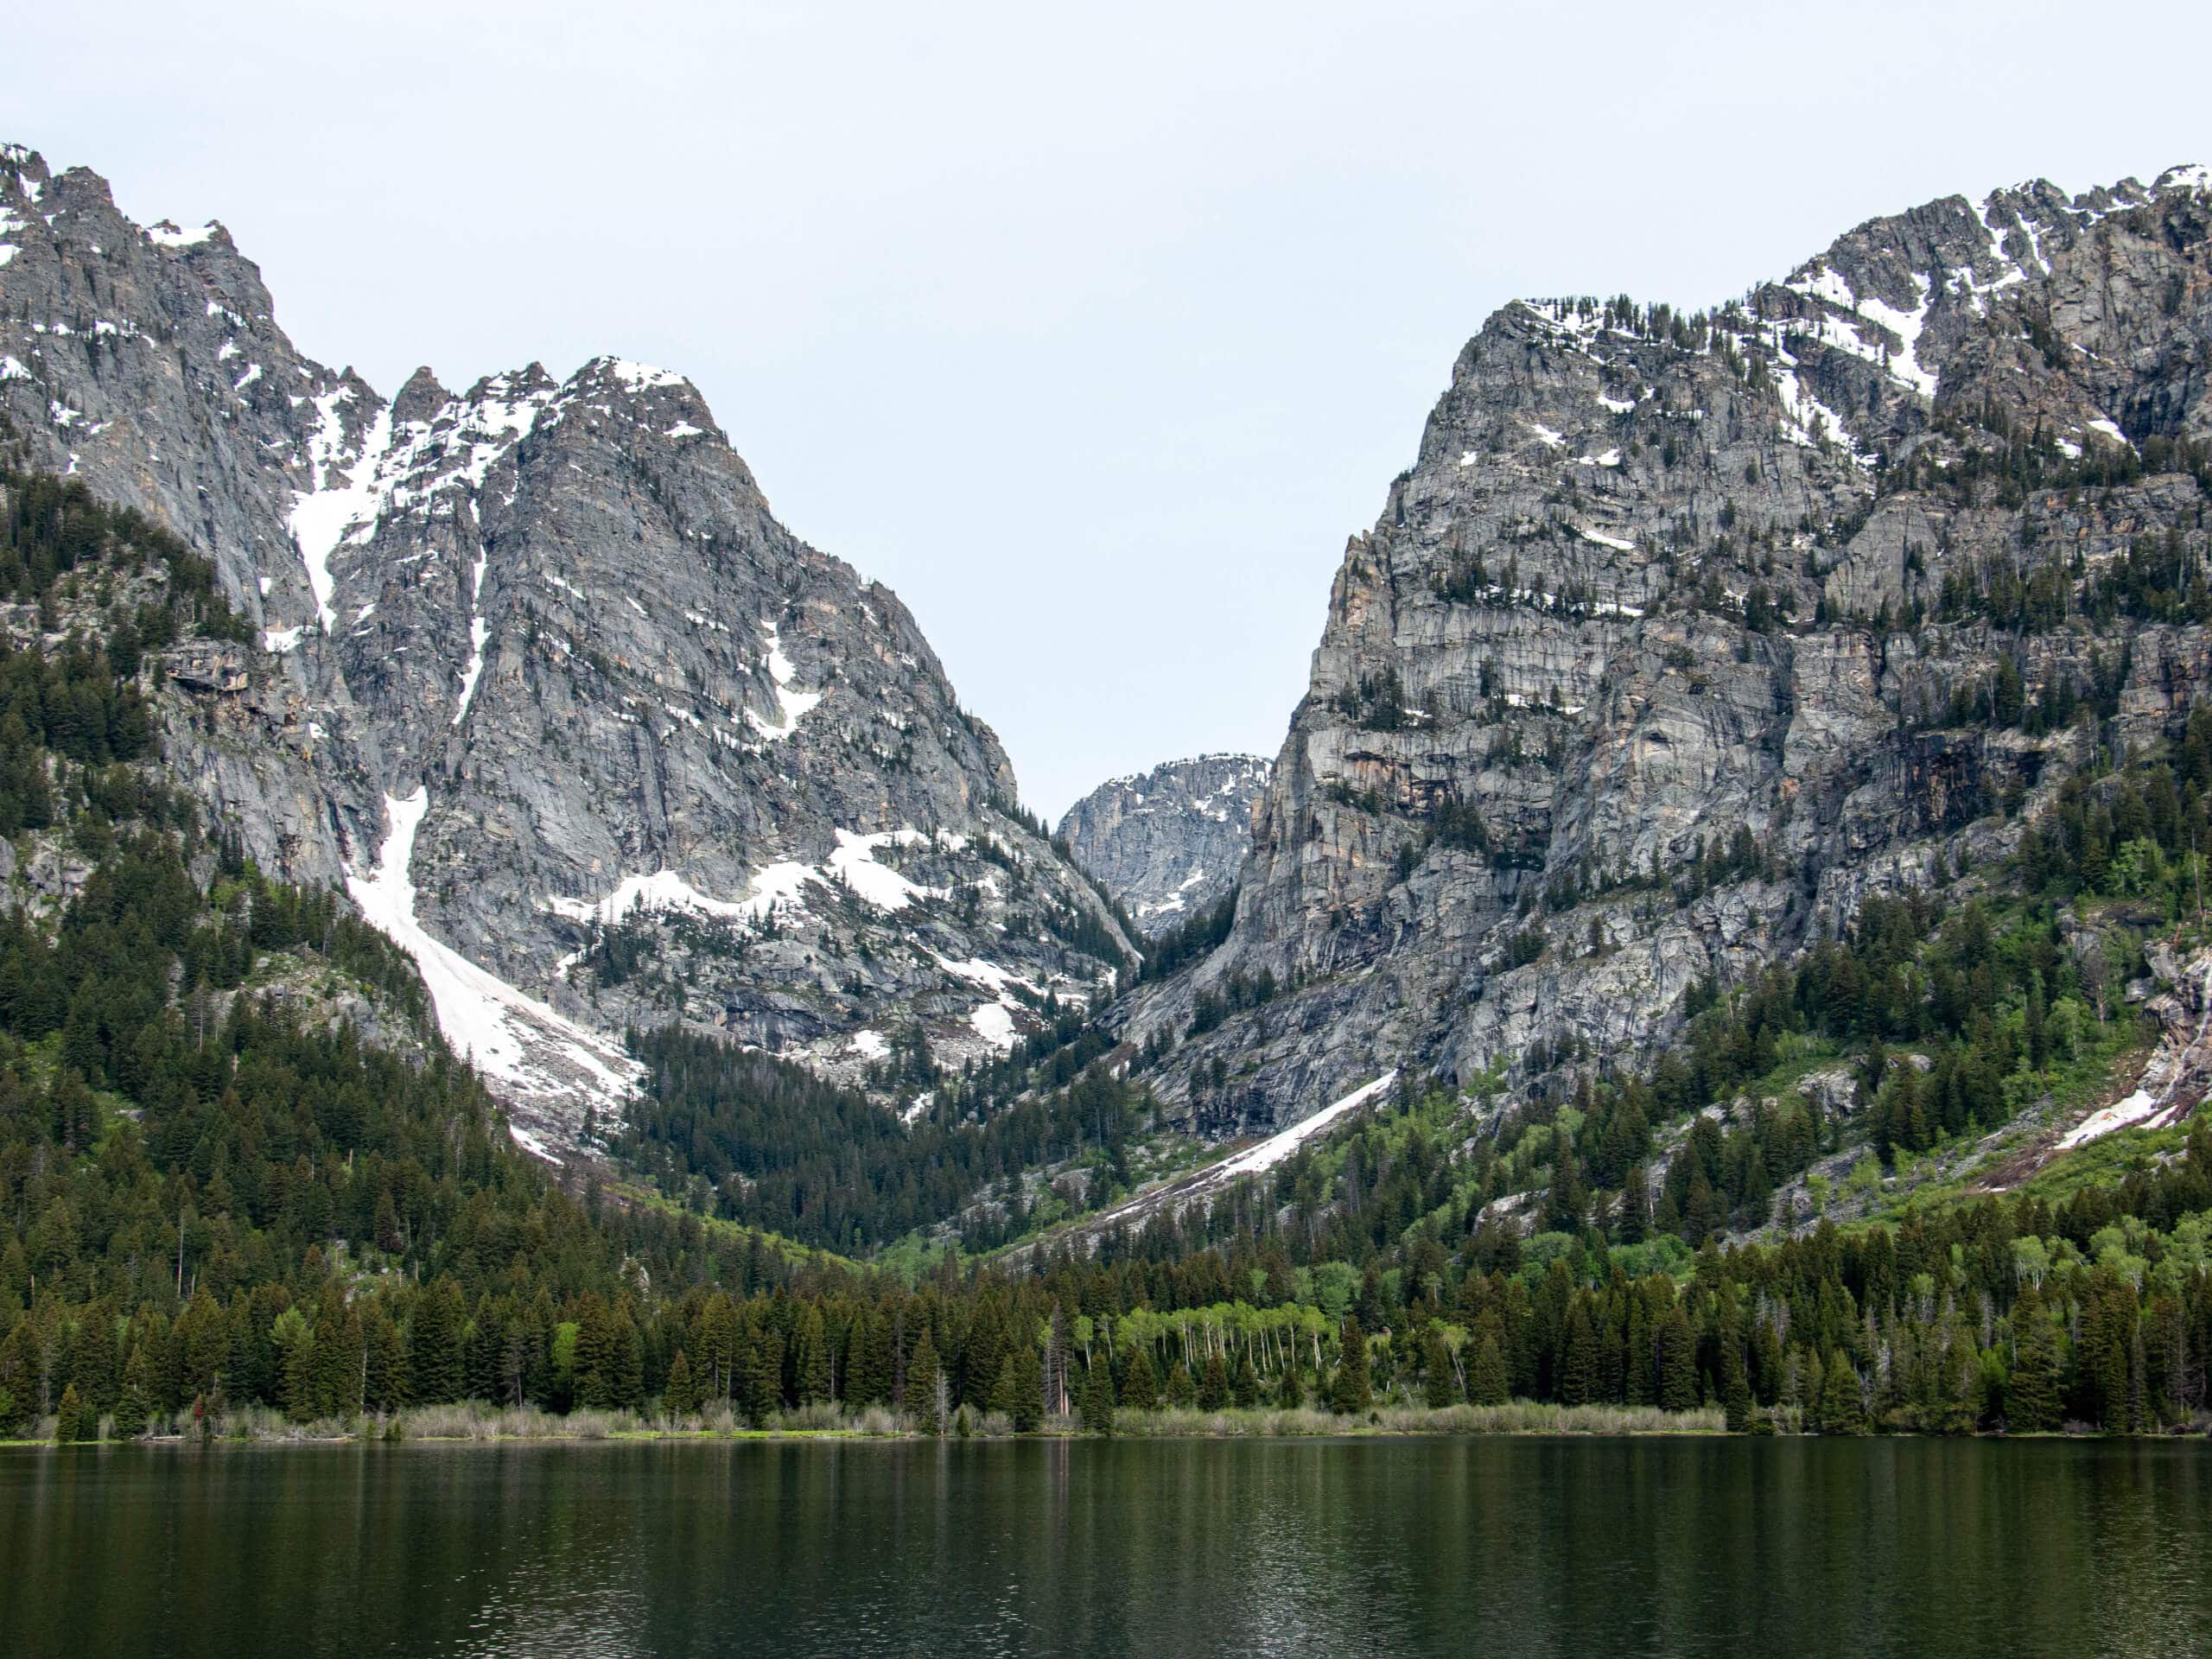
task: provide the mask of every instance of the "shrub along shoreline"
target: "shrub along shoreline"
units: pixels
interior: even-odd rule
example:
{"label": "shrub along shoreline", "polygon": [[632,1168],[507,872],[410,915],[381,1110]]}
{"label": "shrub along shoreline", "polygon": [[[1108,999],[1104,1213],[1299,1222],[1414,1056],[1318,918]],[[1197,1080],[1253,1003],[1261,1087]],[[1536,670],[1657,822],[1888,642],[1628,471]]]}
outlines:
{"label": "shrub along shoreline", "polygon": [[[580,1409],[565,1414],[467,1402],[410,1408],[392,1414],[296,1422],[263,1407],[236,1408],[211,1421],[121,1440],[106,1433],[59,1443],[199,1447],[238,1445],[307,1446],[363,1444],[566,1444],[620,1440],[690,1441],[805,1440],[882,1440],[1112,1438],[1160,1440],[1516,1436],[1623,1437],[1717,1435],[1727,1433],[1725,1412],[1717,1406],[1679,1411],[1603,1405],[1561,1406],[1529,1400],[1491,1406],[1460,1403],[1442,1408],[1382,1404],[1349,1415],[1312,1408],[1118,1409],[1110,1427],[1091,1428],[1077,1414],[1049,1416],[1037,1430],[1020,1433],[1005,1413],[957,1411],[939,1433],[912,1414],[874,1406],[850,1413],[828,1405],[776,1414],[758,1427],[726,1408],[685,1415]],[[0,1446],[55,1446],[51,1424],[41,1423],[36,1436],[0,1441]]]}

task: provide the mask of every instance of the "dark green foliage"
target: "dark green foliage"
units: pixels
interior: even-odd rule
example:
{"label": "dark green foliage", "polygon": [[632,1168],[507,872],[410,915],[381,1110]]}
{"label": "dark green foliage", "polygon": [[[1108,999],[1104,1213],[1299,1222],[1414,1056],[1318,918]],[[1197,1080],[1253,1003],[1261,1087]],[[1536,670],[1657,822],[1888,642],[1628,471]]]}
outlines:
{"label": "dark green foliage", "polygon": [[1371,1403],[1370,1370],[1364,1338],[1357,1320],[1347,1319],[1340,1334],[1340,1358],[1330,1390],[1330,1408],[1338,1414],[1354,1414],[1365,1412]]}
{"label": "dark green foliage", "polygon": [[1084,1433],[1110,1438],[1115,1432],[1116,1395],[1109,1367],[1102,1360],[1092,1363],[1087,1370],[1079,1398],[1079,1417]]}
{"label": "dark green foliage", "polygon": [[1233,888],[1211,907],[1186,919],[1155,941],[1148,952],[1141,977],[1146,981],[1165,979],[1185,963],[1207,956],[1226,938],[1234,921],[1239,890]]}
{"label": "dark green foliage", "polygon": [[[907,1126],[865,1094],[823,1082],[796,1065],[669,1027],[634,1038],[634,1049],[652,1071],[648,1098],[633,1115],[621,1150],[677,1192],[702,1174],[714,1191],[715,1214],[830,1248],[857,1251],[882,1244],[957,1211],[983,1189],[1036,1165],[1096,1151],[1112,1169],[1142,1108],[1141,1092],[1096,1064],[1050,1096],[1018,1100],[976,1125],[942,1108]],[[978,1217],[968,1230],[969,1247],[982,1249],[1023,1230],[1018,1208],[996,1220]]]}

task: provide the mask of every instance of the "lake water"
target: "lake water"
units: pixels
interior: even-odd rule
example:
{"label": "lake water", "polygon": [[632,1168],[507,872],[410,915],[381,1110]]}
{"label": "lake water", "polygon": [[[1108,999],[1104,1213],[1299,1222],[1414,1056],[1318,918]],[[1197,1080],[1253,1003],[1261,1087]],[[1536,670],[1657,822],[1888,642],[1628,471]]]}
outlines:
{"label": "lake water", "polygon": [[0,1454],[0,1651],[13,1655],[311,1654],[2202,1654],[2212,1648],[2212,1446],[2193,1443],[1496,1440],[1182,1443],[646,1443],[518,1446],[12,1450]]}

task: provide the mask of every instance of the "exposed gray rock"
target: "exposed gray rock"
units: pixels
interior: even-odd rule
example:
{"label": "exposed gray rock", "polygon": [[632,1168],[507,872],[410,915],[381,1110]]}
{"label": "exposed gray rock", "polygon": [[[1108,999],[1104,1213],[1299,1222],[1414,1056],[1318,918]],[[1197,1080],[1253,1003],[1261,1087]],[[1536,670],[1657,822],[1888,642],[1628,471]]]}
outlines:
{"label": "exposed gray rock", "polygon": [[1162,764],[1143,773],[1111,779],[1087,794],[1065,814],[1056,834],[1069,845],[1077,864],[1098,879],[1147,935],[1157,935],[1213,906],[1232,888],[1250,845],[1253,807],[1269,775],[1271,763],[1262,757],[1211,754]]}
{"label": "exposed gray rock", "polygon": [[896,1037],[918,1027],[941,1061],[995,1056],[1036,1026],[1043,1001],[1097,998],[1135,952],[1094,891],[1018,810],[1016,779],[994,734],[961,708],[944,671],[898,597],[785,532],[696,391],[678,375],[606,357],[558,381],[536,364],[452,393],[422,369],[388,402],[360,379],[301,357],[278,327],[260,276],[221,230],[141,229],[120,215],[99,178],[0,149],[0,404],[34,464],[79,474],[102,497],[145,511],[214,559],[224,590],[259,628],[262,650],[181,649],[163,665],[166,761],[276,874],[344,885],[422,961],[448,1040],[474,1054],[532,1145],[551,1155],[623,1092],[622,1029],[678,1019],[859,1080]]}
{"label": "exposed gray rock", "polygon": [[[2088,760],[2095,722],[2042,731],[1955,715],[2015,671],[2025,697],[2117,683],[2106,742],[2161,738],[2212,679],[2203,629],[2085,617],[2082,592],[2148,534],[2205,560],[2205,494],[2185,446],[2212,438],[2212,193],[2196,168],[2068,200],[2046,184],[1944,200],[1859,227],[1789,276],[1702,316],[1588,298],[1510,304],[1469,343],[1375,527],[1347,547],[1305,696],[1259,806],[1232,933],[1211,957],[1125,1000],[1114,1016],[1133,1042],[1182,1038],[1204,1000],[1230,1017],[1170,1054],[1155,1081],[1198,1129],[1224,1135],[1290,1122],[1395,1065],[1465,1081],[1496,1067],[1528,1086],[1577,1056],[1630,1063],[1674,1035],[1693,982],[1734,982],[1848,919],[1871,894],[1906,892],[2008,849],[2030,812]],[[2069,597],[2023,631],[1980,595],[2016,571]],[[2007,431],[2037,459],[2032,485],[1988,462]]]}

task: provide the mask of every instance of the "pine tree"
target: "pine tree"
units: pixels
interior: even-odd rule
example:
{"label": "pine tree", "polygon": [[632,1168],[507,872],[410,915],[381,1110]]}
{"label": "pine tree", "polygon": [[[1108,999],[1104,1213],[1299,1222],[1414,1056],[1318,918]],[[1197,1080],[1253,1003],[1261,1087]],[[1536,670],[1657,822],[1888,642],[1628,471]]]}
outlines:
{"label": "pine tree", "polygon": [[410,1397],[416,1404],[442,1404],[461,1399],[463,1382],[462,1325],[465,1314],[459,1288],[450,1276],[442,1274],[417,1299],[408,1323],[407,1341],[410,1376]]}
{"label": "pine tree", "polygon": [[113,1434],[118,1440],[139,1438],[146,1432],[150,1416],[149,1366],[144,1342],[134,1343],[125,1365],[123,1387],[113,1415]]}
{"label": "pine tree", "polygon": [[1226,1407],[1230,1398],[1228,1372],[1221,1353],[1217,1350],[1209,1356],[1204,1372],[1198,1395],[1198,1406],[1204,1411],[1217,1411]]}
{"label": "pine tree", "polygon": [[925,1431],[942,1435],[945,1427],[945,1402],[942,1372],[930,1329],[925,1327],[906,1369],[906,1411]]}
{"label": "pine tree", "polygon": [[1657,1404],[1664,1410],[1679,1412],[1694,1408],[1699,1402],[1694,1336],[1679,1302],[1662,1317],[1655,1333],[1655,1361],[1657,1380]]}
{"label": "pine tree", "polygon": [[[747,1416],[755,1427],[766,1427],[769,1418],[783,1408],[784,1343],[781,1336],[772,1325],[755,1319],[748,1323],[739,1361],[741,1396]],[[933,1352],[930,1359],[932,1380],[938,1373]]]}
{"label": "pine tree", "polygon": [[2058,1427],[2060,1417],[2061,1355],[2057,1329],[2044,1310],[2040,1300],[2024,1297],[2015,1306],[2013,1319],[2018,1338],[2017,1357],[2006,1387],[2005,1415],[2010,1431],[2024,1433],[2047,1432]]}
{"label": "pine tree", "polygon": [[1171,1408],[1180,1409],[1191,1408],[1196,1397],[1197,1388],[1186,1365],[1179,1361],[1171,1365],[1163,1395],[1166,1405]]}
{"label": "pine tree", "polygon": [[1131,1410],[1149,1412],[1157,1408],[1159,1402],[1159,1386],[1147,1345],[1140,1344],[1132,1351],[1124,1369],[1120,1394],[1122,1403]]}
{"label": "pine tree", "polygon": [[1721,1343],[1722,1386],[1726,1426],[1730,1433],[1744,1433],[1751,1427],[1752,1400],[1740,1343],[1732,1335],[1724,1337]]}
{"label": "pine tree", "polygon": [[[54,1441],[57,1445],[72,1443],[89,1437],[84,1417],[85,1409],[74,1382],[66,1386],[57,1408]],[[93,1431],[98,1427],[95,1422],[89,1426]]]}
{"label": "pine tree", "polygon": [[1824,1435],[1863,1435],[1867,1432],[1860,1378],[1840,1351],[1832,1350],[1827,1362],[1821,1400],[1820,1432]]}
{"label": "pine tree", "polygon": [[1364,1338],[1357,1319],[1346,1319],[1340,1333],[1340,1362],[1331,1388],[1330,1407],[1338,1415],[1351,1415],[1366,1412],[1372,1403],[1369,1363]]}
{"label": "pine tree", "polygon": [[846,1385],[847,1405],[856,1408],[888,1403],[893,1368],[889,1321],[880,1309],[864,1310],[855,1334]]}
{"label": "pine tree", "polygon": [[1598,1377],[1598,1344],[1586,1307],[1586,1298],[1578,1295],[1569,1314],[1560,1370],[1559,1395],[1561,1403],[1574,1407],[1589,1403],[1596,1397]]}
{"label": "pine tree", "polygon": [[1016,1433],[1035,1433],[1043,1427],[1045,1416],[1045,1382],[1042,1357],[1035,1343],[1021,1343],[1008,1361],[1014,1373],[1014,1399],[1010,1412]]}
{"label": "pine tree", "polygon": [[1440,1331],[1433,1324],[1425,1338],[1422,1349],[1426,1403],[1432,1408],[1445,1408],[1456,1402],[1457,1382],[1448,1351]]}
{"label": "pine tree", "polygon": [[1481,1335],[1470,1373],[1469,1386],[1472,1403],[1483,1406],[1504,1405],[1510,1397],[1510,1379],[1506,1363],[1495,1328],[1486,1328]]}
{"label": "pine tree", "polygon": [[626,1300],[616,1311],[613,1321],[613,1367],[609,1387],[610,1404],[618,1409],[636,1410],[643,1407],[645,1393],[642,1337],[632,1316]]}
{"label": "pine tree", "polygon": [[364,1407],[379,1413],[396,1412],[407,1403],[408,1370],[404,1342],[401,1331],[379,1303],[373,1305],[367,1332]]}
{"label": "pine tree", "polygon": [[1260,1381],[1248,1347],[1240,1351],[1237,1362],[1230,1378],[1230,1391],[1232,1402],[1239,1409],[1250,1410],[1257,1407],[1261,1393]]}
{"label": "pine tree", "polygon": [[1115,1391],[1109,1369],[1102,1358],[1094,1362],[1087,1370],[1079,1402],[1080,1424],[1086,1433],[1111,1437],[1115,1431]]}
{"label": "pine tree", "polygon": [[1011,1421],[1016,1413],[1019,1389],[1014,1356],[1009,1353],[1002,1359],[998,1376],[990,1389],[986,1404],[988,1410],[1003,1414]]}
{"label": "pine tree", "polygon": [[801,1312],[797,1323],[795,1363],[796,1398],[801,1408],[827,1402],[830,1392],[830,1366],[823,1319],[819,1306],[810,1304]]}
{"label": "pine tree", "polygon": [[282,1401],[287,1417],[295,1423],[306,1422],[315,1415],[313,1336],[306,1319],[296,1304],[285,1308],[271,1326],[270,1338],[279,1353],[278,1370]]}
{"label": "pine tree", "polygon": [[679,1349],[671,1364],[664,1393],[664,1407],[669,1415],[679,1418],[690,1416],[698,1411],[700,1405],[699,1395],[685,1351]]}
{"label": "pine tree", "polygon": [[1649,1223],[1649,1205],[1647,1178],[1643,1164],[1630,1166],[1627,1173],[1616,1221],[1615,1234],[1621,1243],[1629,1244],[1639,1243],[1646,1236]]}

